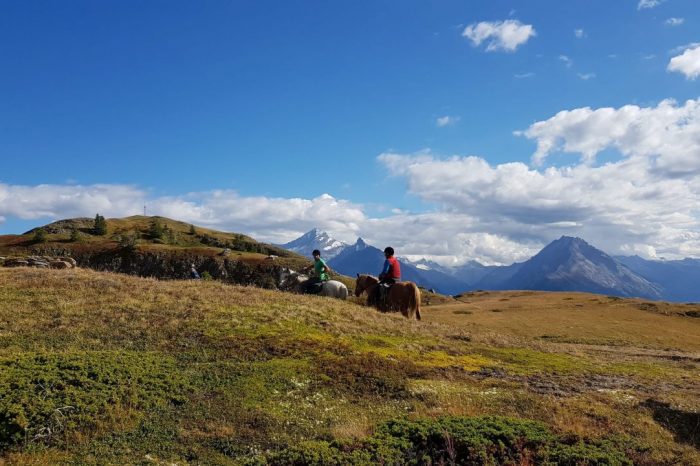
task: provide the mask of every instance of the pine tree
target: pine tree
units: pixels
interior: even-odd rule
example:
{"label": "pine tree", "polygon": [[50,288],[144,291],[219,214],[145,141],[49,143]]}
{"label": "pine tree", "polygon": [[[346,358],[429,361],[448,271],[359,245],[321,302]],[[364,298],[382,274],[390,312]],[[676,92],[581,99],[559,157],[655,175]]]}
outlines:
{"label": "pine tree", "polygon": [[80,242],[82,239],[82,237],[76,228],[75,228],[71,230],[70,238],[70,242]]}
{"label": "pine tree", "polygon": [[165,231],[157,216],[152,221],[149,230],[149,234],[152,239],[163,239]]}
{"label": "pine tree", "polygon": [[40,228],[35,231],[32,241],[36,244],[41,243],[45,243],[47,240],[47,235],[45,230],[41,228]]}
{"label": "pine tree", "polygon": [[194,225],[191,224],[190,227],[189,234],[194,236],[195,234],[196,236],[196,230],[194,226]]}
{"label": "pine tree", "polygon": [[95,235],[99,235],[102,236],[106,234],[107,232],[107,226],[106,221],[104,217],[98,214],[97,213],[95,217],[93,231]]}

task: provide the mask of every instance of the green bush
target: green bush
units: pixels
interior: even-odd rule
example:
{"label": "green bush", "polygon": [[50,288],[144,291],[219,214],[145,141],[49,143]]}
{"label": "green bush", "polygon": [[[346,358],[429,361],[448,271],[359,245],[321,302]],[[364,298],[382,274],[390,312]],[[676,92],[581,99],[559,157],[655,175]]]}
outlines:
{"label": "green bush", "polygon": [[70,238],[70,242],[81,242],[83,238],[79,231],[75,228],[74,227],[71,231]]}
{"label": "green bush", "polygon": [[23,355],[15,358],[0,359],[0,451],[21,442],[30,443],[60,444],[66,433],[74,430],[89,432],[106,414],[109,407],[121,405],[142,410],[184,403],[184,392],[188,384],[179,378],[174,361],[159,355],[147,353],[104,352]]}
{"label": "green bush", "polygon": [[632,465],[630,459],[618,448],[610,443],[586,442],[580,439],[573,442],[556,436],[544,424],[534,421],[497,417],[445,417],[418,421],[396,420],[387,422],[380,426],[374,435],[354,445],[344,444],[337,442],[306,442],[269,455],[260,463],[260,458],[251,459],[249,464],[267,464],[283,466],[351,465],[360,466],[376,464],[390,465],[425,466],[444,464],[467,465],[534,464],[545,465],[610,465]]}
{"label": "green bush", "polygon": [[107,233],[107,226],[106,221],[104,217],[98,214],[96,214],[93,227],[93,234],[102,236]]}
{"label": "green bush", "polygon": [[130,232],[126,233],[119,238],[119,247],[127,251],[132,251],[136,250],[138,242],[138,232]]}
{"label": "green bush", "polygon": [[41,228],[40,228],[36,230],[32,239],[32,242],[36,244],[45,243],[47,240],[47,235],[45,230]]}
{"label": "green bush", "polygon": [[152,239],[164,239],[165,234],[165,230],[158,217],[156,217],[151,221],[148,233]]}

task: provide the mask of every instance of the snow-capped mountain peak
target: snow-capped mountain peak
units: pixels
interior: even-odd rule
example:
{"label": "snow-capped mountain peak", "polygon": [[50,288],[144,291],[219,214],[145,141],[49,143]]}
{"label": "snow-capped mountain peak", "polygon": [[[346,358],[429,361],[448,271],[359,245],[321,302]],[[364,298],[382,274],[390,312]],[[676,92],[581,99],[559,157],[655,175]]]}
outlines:
{"label": "snow-capped mountain peak", "polygon": [[310,256],[313,250],[317,249],[321,251],[322,257],[326,259],[330,259],[336,256],[343,250],[349,246],[346,243],[332,238],[327,232],[314,228],[293,241],[280,245],[283,248],[296,252],[301,255]]}

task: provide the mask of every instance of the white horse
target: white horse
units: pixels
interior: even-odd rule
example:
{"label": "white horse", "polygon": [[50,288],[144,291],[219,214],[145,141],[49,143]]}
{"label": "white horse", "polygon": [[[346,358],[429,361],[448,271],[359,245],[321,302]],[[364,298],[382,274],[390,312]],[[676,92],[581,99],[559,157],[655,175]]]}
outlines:
{"label": "white horse", "polygon": [[[281,268],[279,276],[279,289],[287,291],[293,291],[298,293],[302,293],[301,284],[310,278],[306,275],[287,268]],[[333,280],[324,281],[321,290],[318,295],[337,298],[345,300],[349,294],[346,285],[339,281]]]}

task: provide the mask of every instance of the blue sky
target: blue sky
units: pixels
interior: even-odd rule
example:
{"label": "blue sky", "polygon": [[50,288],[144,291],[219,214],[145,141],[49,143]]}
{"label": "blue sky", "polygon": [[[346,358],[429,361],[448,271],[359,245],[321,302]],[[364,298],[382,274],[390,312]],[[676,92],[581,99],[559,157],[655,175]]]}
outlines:
{"label": "blue sky", "polygon": [[[348,241],[358,235],[403,246],[406,253],[460,261],[471,257],[498,264],[526,256],[563,231],[546,226],[574,222],[571,233],[598,240],[612,252],[685,257],[699,255],[697,196],[697,112],[684,102],[699,98],[696,51],[700,36],[700,3],[692,0],[469,1],[323,1],[147,1],[3,2],[0,27],[0,233],[16,233],[57,218],[100,212],[113,217],[142,212],[144,202],[152,213],[251,234],[268,241],[285,241],[316,225]],[[571,199],[552,211],[547,205],[561,201],[561,192],[527,210],[518,201],[482,199],[477,192],[517,192],[521,181],[475,190],[489,175],[468,181],[443,175],[451,157],[476,157],[494,169],[518,162],[533,174],[545,174],[547,169],[602,168],[608,163],[623,171],[625,163],[662,154],[635,179],[646,191],[628,194],[621,220],[615,220],[616,206],[581,208],[580,200]],[[630,128],[653,127],[664,99],[674,99],[671,110],[682,115],[670,122],[694,144],[690,150],[630,143]],[[615,110],[606,127],[622,124],[629,132],[603,138],[593,122],[582,127],[552,120],[558,112],[586,108]],[[683,186],[671,186],[689,208],[658,196],[645,231],[630,230],[629,223],[637,223],[652,192],[667,191],[682,171]],[[439,225],[449,222],[451,238],[440,237],[441,228],[418,241],[409,225]],[[497,35],[504,22],[533,31],[522,40]],[[564,142],[534,164],[532,156],[544,140]],[[583,198],[601,172],[593,172],[576,179]],[[625,105],[641,109],[635,124],[623,119]],[[454,185],[455,197],[436,187],[441,178]],[[466,31],[480,26],[488,32],[482,42]],[[671,225],[672,234],[655,238],[660,225]],[[547,131],[522,135],[540,121]],[[593,144],[594,160],[581,154]],[[458,232],[475,235],[453,241]],[[676,133],[658,133],[670,142]],[[669,246],[684,237],[685,247]],[[541,191],[520,193],[536,199]]]}

